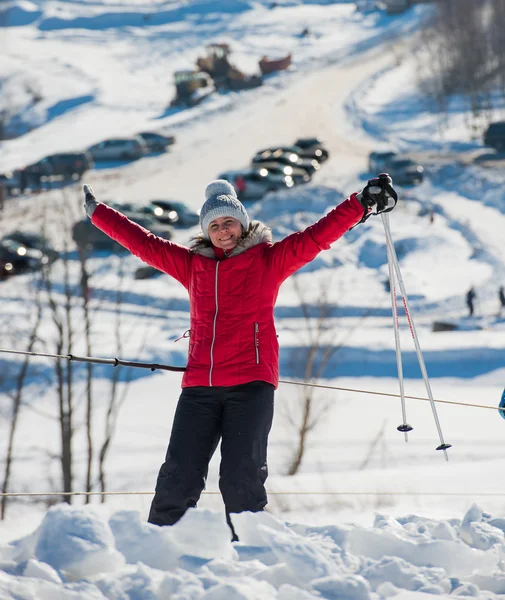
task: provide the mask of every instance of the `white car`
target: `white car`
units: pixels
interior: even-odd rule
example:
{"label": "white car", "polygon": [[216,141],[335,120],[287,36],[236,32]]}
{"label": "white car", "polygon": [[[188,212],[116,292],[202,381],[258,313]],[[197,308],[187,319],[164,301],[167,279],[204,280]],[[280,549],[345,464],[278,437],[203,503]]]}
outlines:
{"label": "white car", "polygon": [[94,145],[87,149],[92,156],[94,161],[117,160],[134,160],[139,158],[147,152],[147,148],[145,142],[138,136],[129,138],[117,138],[105,140]]}

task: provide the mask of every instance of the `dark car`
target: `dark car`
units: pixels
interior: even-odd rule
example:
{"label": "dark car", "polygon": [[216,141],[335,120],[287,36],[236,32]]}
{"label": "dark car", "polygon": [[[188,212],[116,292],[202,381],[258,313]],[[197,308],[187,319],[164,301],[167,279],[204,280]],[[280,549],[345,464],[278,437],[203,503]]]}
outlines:
{"label": "dark car", "polygon": [[48,179],[55,177],[63,177],[63,179],[80,179],[85,172],[94,166],[92,156],[87,152],[70,152],[66,153],[59,153],[45,157],[36,163],[25,167],[24,171],[29,180],[35,178],[39,180]]}
{"label": "dark car", "polygon": [[273,152],[278,151],[297,154],[301,159],[316,160],[319,164],[327,160],[328,154],[323,153],[323,149],[316,147],[308,147],[304,149],[295,145],[290,146],[274,146],[260,150],[256,153],[258,154],[269,151]]}
{"label": "dark car", "polygon": [[329,159],[329,152],[324,146],[323,142],[319,138],[315,137],[310,138],[299,138],[294,142],[294,146],[303,150],[314,149],[318,150],[321,153],[316,155],[316,159],[322,161]]}
{"label": "dark car", "polygon": [[374,174],[378,174],[382,172],[387,172],[389,163],[397,157],[397,152],[390,150],[383,151],[374,151],[369,154],[368,161],[368,168],[369,172]]}
{"label": "dark car", "polygon": [[3,239],[11,241],[22,246],[42,252],[49,260],[49,262],[53,262],[59,258],[59,252],[54,249],[54,248],[47,238],[41,234],[33,232],[19,231],[15,231],[6,235]]}
{"label": "dark car", "polygon": [[0,239],[0,263],[2,266],[2,271],[0,274],[2,277],[40,270],[41,268],[49,263],[49,257],[39,250],[28,248],[12,240],[6,239]]}
{"label": "dark car", "polygon": [[11,196],[21,191],[21,184],[19,176],[19,169],[11,172],[6,172],[0,173],[0,183],[4,188],[6,192],[7,196]]}
{"label": "dark car", "polygon": [[487,129],[484,135],[484,144],[497,150],[498,151],[505,151],[505,121],[498,121],[490,124]]}
{"label": "dark car", "polygon": [[267,149],[259,152],[253,157],[252,162],[257,167],[259,163],[268,162],[275,162],[287,165],[296,166],[303,169],[312,175],[318,170],[320,169],[320,164],[316,159],[301,158],[297,153],[290,151],[284,151],[281,149],[271,150]]}
{"label": "dark car", "polygon": [[317,146],[323,146],[323,143],[321,139],[316,137],[309,137],[305,138],[298,138],[294,143],[294,145],[299,147],[302,148],[307,148]]}
{"label": "dark car", "polygon": [[412,0],[383,0],[377,4],[378,6],[386,11],[386,13],[391,15],[400,14],[406,11],[412,4]]}
{"label": "dark car", "polygon": [[242,200],[256,200],[261,198],[269,192],[276,191],[280,189],[288,189],[294,186],[293,180],[290,176],[284,175],[276,175],[263,171],[260,164],[248,168],[221,173],[217,179],[223,179],[229,182],[235,187],[238,197]]}
{"label": "dark car", "polygon": [[163,223],[154,216],[151,207],[128,202],[119,202],[111,201],[106,203],[120,212],[131,220],[157,235],[166,239],[171,239],[173,231],[169,225],[176,223],[178,218],[177,214],[172,216],[171,220],[164,221]]}
{"label": "dark car", "polygon": [[175,137],[163,135],[155,132],[142,132],[137,135],[144,141],[148,152],[164,152],[167,147],[175,143]]}
{"label": "dark car", "polygon": [[191,227],[197,225],[199,222],[199,214],[193,211],[182,202],[172,200],[156,199],[151,201],[147,208],[154,216],[158,220],[163,223],[175,224],[175,225],[183,227]]}
{"label": "dark car", "polygon": [[393,179],[394,184],[403,185],[414,185],[422,183],[424,176],[424,168],[416,162],[408,158],[404,159],[398,158],[389,162],[387,166],[387,171]]}
{"label": "dark car", "polygon": [[304,169],[295,166],[287,165],[276,162],[263,162],[259,164],[260,170],[260,174],[263,170],[274,175],[281,175],[290,176],[296,185],[310,182],[312,178],[310,174]]}

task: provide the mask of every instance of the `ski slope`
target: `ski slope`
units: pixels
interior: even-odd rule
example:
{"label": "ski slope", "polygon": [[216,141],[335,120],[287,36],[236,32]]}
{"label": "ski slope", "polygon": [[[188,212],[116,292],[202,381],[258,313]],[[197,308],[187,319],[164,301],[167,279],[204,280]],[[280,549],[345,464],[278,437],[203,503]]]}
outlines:
{"label": "ski slope", "polygon": [[[237,516],[241,543],[230,544],[219,494],[204,494],[199,507],[173,528],[160,530],[144,524],[156,476],[164,455],[181,382],[178,374],[123,370],[121,388],[125,395],[107,465],[108,489],[143,494],[108,497],[107,504],[85,507],[78,497],[73,508],[20,501],[10,504],[6,521],[0,522],[0,598],[157,598],[256,599],[361,598],[469,595],[492,599],[505,593],[504,554],[503,421],[495,411],[505,384],[505,317],[498,315],[497,289],[505,283],[504,243],[505,176],[501,170],[444,161],[429,163],[425,182],[413,190],[400,190],[400,204],[391,216],[391,228],[435,398],[450,402],[436,405],[446,443],[452,443],[448,463],[435,448],[440,443],[429,403],[407,398],[407,421],[414,427],[407,444],[396,428],[401,422],[400,399],[373,393],[398,394],[384,232],[380,219],[370,218],[298,274],[303,300],[314,313],[323,291],[329,300],[328,342],[339,346],[320,383],[336,387],[315,392],[316,408],[329,407],[310,438],[299,474],[285,476],[297,440],[287,418],[299,413],[303,389],[283,383],[279,388],[269,450],[269,514]],[[352,3],[254,2],[23,2],[8,3],[2,24],[2,102],[7,98],[22,136],[0,143],[0,170],[24,165],[52,152],[83,148],[106,137],[154,128],[178,135],[169,153],[125,165],[90,171],[86,178],[100,198],[145,202],[155,197],[175,197],[199,209],[205,184],[224,170],[244,166],[259,147],[319,134],[332,155],[309,186],[271,195],[247,208],[251,216],[269,223],[277,239],[308,225],[368,180],[367,153],[383,145],[425,153],[480,148],[464,126],[464,115],[455,109],[444,132],[437,111],[416,91],[416,62],[407,50],[433,8],[422,4],[397,17],[356,13]],[[96,356],[116,356],[115,313],[117,290],[122,290],[121,351],[124,358],[183,365],[187,354],[187,340],[174,341],[189,327],[186,291],[167,277],[136,281],[137,258],[95,254],[90,261],[96,321],[93,342]],[[36,358],[17,435],[13,491],[59,490],[58,430],[51,360]],[[209,41],[230,42],[233,62],[252,73],[260,56],[293,52],[293,68],[268,78],[260,89],[212,96],[192,110],[166,111],[173,92],[172,71],[190,67]],[[15,227],[45,228],[60,249],[68,241],[64,215],[82,216],[80,186],[8,202],[0,221],[1,234]],[[310,334],[291,281],[282,286],[275,315],[281,346],[281,378],[297,378],[296,359]],[[2,347],[26,348],[26,324],[33,310],[33,287],[29,277],[22,276],[0,283]],[[399,315],[407,395],[426,396],[406,318]],[[85,466],[85,437],[79,412],[75,443],[77,458],[76,487],[82,483]],[[96,397],[109,398],[111,367],[101,366],[94,371]],[[1,395],[0,450],[5,450],[9,403],[8,391]],[[468,319],[463,296],[472,284],[478,289],[477,315]],[[50,342],[38,351],[53,351],[54,326],[48,317],[39,335]],[[207,492],[217,491],[218,454],[211,463]],[[457,323],[458,331],[433,333],[435,319]],[[84,394],[84,369],[75,369],[76,393]],[[104,402],[96,416],[96,436],[103,435]],[[178,230],[176,240],[185,244],[196,231]],[[42,99],[32,106],[27,87],[37,90]],[[6,356],[0,362],[6,368],[20,362],[18,357]],[[63,265],[55,263],[55,278],[64,282]],[[71,277],[78,278],[78,260],[70,260]],[[76,354],[85,354],[82,335],[77,341]],[[299,32],[308,25],[313,35],[300,39]],[[434,223],[428,222],[427,209],[434,209]],[[76,311],[76,329],[83,327]]]}

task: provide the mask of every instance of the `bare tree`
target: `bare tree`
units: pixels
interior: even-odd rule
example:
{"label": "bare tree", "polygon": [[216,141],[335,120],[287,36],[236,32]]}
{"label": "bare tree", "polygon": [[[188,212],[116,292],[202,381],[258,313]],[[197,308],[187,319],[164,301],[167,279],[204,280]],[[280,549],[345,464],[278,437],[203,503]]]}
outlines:
{"label": "bare tree", "polygon": [[387,420],[384,420],[380,429],[375,437],[370,443],[367,455],[359,466],[358,468],[362,470],[366,469],[372,461],[378,454],[380,449],[381,464],[382,468],[387,467],[386,462],[388,453],[385,438]]}
{"label": "bare tree", "polygon": [[[25,355],[18,370],[14,380],[14,387],[12,393],[8,393],[12,401],[11,409],[9,417],[9,422],[5,460],[4,472],[1,490],[3,494],[8,494],[14,457],[14,446],[19,417],[21,412],[24,390],[29,369],[30,355]],[[30,327],[27,351],[32,352],[37,341],[39,328],[42,318],[42,307],[38,290],[35,299],[35,315],[31,317],[32,322]],[[8,496],[3,495],[0,504],[0,520],[4,520],[7,512]]]}
{"label": "bare tree", "polygon": [[[71,227],[75,218],[76,206],[71,203],[67,192],[62,191],[60,200],[51,212],[51,225],[57,229],[61,244],[60,260],[44,269],[41,279],[38,303],[29,302],[26,306],[37,307],[40,320],[54,327],[47,329],[44,341],[38,338],[38,322],[30,337],[25,330],[22,336],[22,350],[32,350],[37,340],[59,357],[54,362],[54,373],[48,376],[48,384],[55,392],[57,403],[57,420],[60,446],[57,453],[41,447],[39,455],[45,455],[50,463],[57,459],[60,465],[62,484],[57,484],[49,473],[48,479],[51,489],[62,489],[66,493],[73,492],[76,464],[75,447],[76,433],[84,432],[86,442],[85,489],[90,492],[98,484],[101,491],[106,492],[106,461],[112,445],[118,417],[125,400],[133,370],[112,369],[109,403],[105,408],[104,431],[99,431],[96,417],[98,408],[93,400],[93,378],[95,374],[91,362],[84,366],[65,358],[75,352],[80,353],[83,344],[87,356],[93,356],[93,343],[94,323],[103,301],[97,296],[91,297],[91,282],[94,277],[88,258],[87,248],[78,248],[78,264],[71,241]],[[2,487],[6,490],[13,475],[14,439],[23,402],[23,389],[27,380],[28,360],[23,364],[16,382],[11,375],[8,384],[15,392],[12,396],[13,409],[8,411],[7,427],[10,432],[6,437],[6,470]],[[125,331],[123,304],[124,300],[124,260],[120,260],[119,282],[116,292],[114,333],[118,355],[123,354],[123,340],[133,339],[131,332]],[[85,385],[82,389],[76,385],[78,373],[83,373],[85,367]],[[145,319],[144,337],[139,344],[141,350],[147,340],[149,320]],[[73,496],[65,495],[62,500],[71,504]],[[5,370],[0,370],[0,381],[5,378]],[[138,319],[133,327],[139,331]],[[30,406],[31,410],[39,411],[36,407]]]}
{"label": "bare tree", "polygon": [[[120,376],[120,371],[116,369],[112,371],[109,401],[105,420],[104,437],[99,452],[98,462],[99,480],[101,493],[106,491],[106,484],[105,463],[111,445],[120,408],[126,397],[126,389],[123,390],[122,396],[118,399],[118,387]],[[120,258],[119,265],[119,281],[115,296],[115,334],[116,348],[118,355],[122,355],[123,345],[122,330],[122,311],[123,293],[122,286],[124,279],[123,261]],[[101,495],[101,503],[105,502],[106,495]]]}
{"label": "bare tree", "polygon": [[[90,272],[88,266],[87,256],[88,252],[86,247],[79,246],[78,250],[80,266],[80,283],[84,324],[84,332],[86,352],[87,357],[93,355],[91,336],[92,328],[92,315],[90,309]],[[92,489],[93,445],[92,425],[93,423],[93,395],[92,391],[93,371],[93,364],[89,362],[86,365],[86,415],[85,420],[87,447],[87,454],[86,475],[85,490],[89,493]],[[86,496],[86,503],[89,503],[90,496]]]}
{"label": "bare tree", "polygon": [[503,0],[440,0],[437,4],[437,16],[431,27],[427,28],[421,36],[421,53],[416,52],[421,58],[419,73],[421,90],[436,99],[442,111],[447,111],[448,102],[452,96],[459,95],[468,101],[468,125],[476,136],[490,119],[493,105],[492,96],[500,90],[503,96],[505,73],[505,45],[503,37],[504,14],[505,10]]}
{"label": "bare tree", "polygon": [[[127,397],[132,374],[132,368],[124,369],[125,376],[123,380],[120,379],[121,371],[117,369],[112,370],[110,393],[105,420],[104,433],[99,451],[98,464],[100,491],[107,492],[105,465],[113,440],[120,411]],[[115,318],[114,336],[116,344],[117,355],[123,355],[123,339],[131,339],[131,335],[123,332],[124,326],[122,315],[124,298],[123,288],[124,276],[123,261],[119,261],[119,281],[115,297],[115,308],[114,312]],[[147,321],[143,338],[136,353],[141,353],[148,335],[148,326]],[[104,504],[106,497],[104,493],[100,499]],[[134,326],[138,330],[138,323]],[[119,386],[121,383],[121,391]]]}
{"label": "bare tree", "polygon": [[[78,306],[80,292],[79,283],[73,280],[71,271],[70,248],[70,229],[73,216],[68,196],[63,190],[62,200],[59,204],[57,213],[60,218],[60,232],[62,247],[59,263],[62,271],[62,282],[57,285],[62,288],[62,293],[58,293],[55,288],[56,279],[52,265],[45,270],[44,282],[48,307],[55,330],[54,353],[60,356],[68,356],[74,352],[74,343],[76,335],[76,313]],[[58,358],[55,362],[56,390],[58,405],[60,436],[60,459],[63,487],[63,491],[68,494],[73,491],[73,441],[75,432],[74,425],[75,401],[73,384],[74,366],[73,362],[64,358]],[[62,500],[70,504],[73,496],[65,495]]]}
{"label": "bare tree", "polygon": [[[73,478],[72,441],[74,433],[73,428],[74,401],[72,386],[72,378],[73,366],[72,361],[59,357],[55,362],[56,388],[58,403],[61,451],[60,458],[63,486],[63,491],[67,493],[72,492]],[[48,269],[45,279],[45,286],[51,318],[56,331],[54,353],[59,356],[67,356],[73,353],[73,335],[71,319],[72,304],[68,270],[68,260],[63,256],[64,270],[64,284],[65,301],[62,307],[54,290],[54,284],[51,274],[52,269]],[[71,496],[64,496],[63,500],[71,504]],[[64,248],[64,254],[67,254],[68,248]]]}
{"label": "bare tree", "polygon": [[[336,342],[336,325],[333,314],[336,307],[329,302],[329,293],[331,286],[331,277],[321,282],[316,302],[312,308],[306,300],[306,295],[299,281],[299,275],[291,278],[303,317],[303,333],[307,338],[307,346],[297,349],[292,361],[294,372],[303,374],[303,381],[309,383],[317,383],[323,374],[330,360],[334,358],[354,329],[360,326],[363,319],[367,318],[369,311],[365,312],[355,325],[346,329],[343,337],[340,342]],[[315,397],[316,388],[309,386],[301,386],[300,392],[298,412],[291,411],[285,415],[287,422],[296,432],[296,446],[288,468],[288,475],[294,475],[299,471],[306,449],[308,437],[322,421],[331,406],[331,401],[322,401]]]}

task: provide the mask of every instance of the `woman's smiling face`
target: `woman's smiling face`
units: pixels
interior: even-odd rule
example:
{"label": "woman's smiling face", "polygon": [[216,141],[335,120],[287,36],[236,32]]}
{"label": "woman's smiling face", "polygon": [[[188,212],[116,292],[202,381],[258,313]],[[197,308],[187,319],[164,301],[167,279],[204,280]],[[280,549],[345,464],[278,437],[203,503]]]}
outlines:
{"label": "woman's smiling face", "polygon": [[209,236],[212,243],[215,247],[223,249],[225,252],[234,249],[242,235],[242,225],[238,220],[232,217],[219,217],[211,222],[208,229]]}

